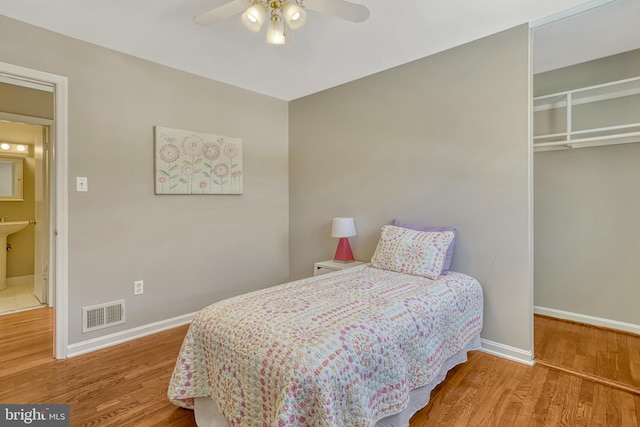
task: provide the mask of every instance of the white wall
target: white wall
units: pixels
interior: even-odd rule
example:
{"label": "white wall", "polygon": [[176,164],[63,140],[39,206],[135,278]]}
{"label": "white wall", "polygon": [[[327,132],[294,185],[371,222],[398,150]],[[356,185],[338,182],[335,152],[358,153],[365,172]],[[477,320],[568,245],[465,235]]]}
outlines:
{"label": "white wall", "polygon": [[390,223],[394,217],[419,224],[456,226],[459,232],[452,268],[478,278],[485,290],[485,322],[482,336],[487,340],[517,348],[526,359],[532,350],[532,304],[529,226],[529,80],[529,33],[527,25],[510,30],[292,102],[290,106],[290,264],[292,279],[311,274],[313,262],[332,258],[337,242],[330,237],[331,217],[343,215],[355,216],[359,236],[350,239],[356,259],[369,260],[376,246],[381,225]]}
{"label": "white wall", "polygon": [[[69,77],[69,340],[71,344],[192,312],[222,298],[286,281],[288,277],[288,107],[286,102],[172,69],[60,35],[0,16],[0,57],[4,62]],[[156,125],[243,138],[244,156],[244,194],[239,196],[154,196],[153,149],[153,129]],[[126,299],[126,324],[87,334],[81,334],[82,306]],[[88,176],[88,193],[75,192],[75,176]],[[145,280],[145,294],[133,297],[133,280]]]}

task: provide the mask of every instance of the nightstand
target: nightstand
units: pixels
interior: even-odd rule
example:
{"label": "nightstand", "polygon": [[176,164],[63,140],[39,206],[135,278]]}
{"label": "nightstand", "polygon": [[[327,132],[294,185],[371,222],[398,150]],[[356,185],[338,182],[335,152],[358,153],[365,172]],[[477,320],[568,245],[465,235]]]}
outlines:
{"label": "nightstand", "polygon": [[349,268],[364,264],[366,262],[360,261],[355,261],[347,263],[339,262],[332,260],[326,260],[328,261],[316,262],[314,265],[314,276],[318,276],[324,274]]}

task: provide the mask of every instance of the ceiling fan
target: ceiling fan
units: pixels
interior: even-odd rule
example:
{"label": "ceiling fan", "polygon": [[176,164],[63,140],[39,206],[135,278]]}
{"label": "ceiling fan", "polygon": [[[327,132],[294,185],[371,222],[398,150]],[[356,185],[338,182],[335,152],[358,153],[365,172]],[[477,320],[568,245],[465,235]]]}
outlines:
{"label": "ceiling fan", "polygon": [[369,17],[370,12],[367,6],[350,2],[346,0],[233,0],[227,3],[196,16],[193,20],[200,25],[211,25],[222,21],[234,15],[242,13],[241,19],[245,27],[253,32],[259,32],[265,20],[269,14],[269,23],[267,33],[267,43],[274,44],[285,44],[285,23],[293,30],[299,29],[305,24],[307,17],[306,9],[312,10],[330,15],[356,23],[365,21]]}

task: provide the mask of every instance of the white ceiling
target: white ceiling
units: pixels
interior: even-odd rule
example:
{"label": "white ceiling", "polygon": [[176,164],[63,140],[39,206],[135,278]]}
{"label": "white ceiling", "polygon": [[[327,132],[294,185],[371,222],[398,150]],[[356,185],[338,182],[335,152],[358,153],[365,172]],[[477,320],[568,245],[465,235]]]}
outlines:
{"label": "white ceiling", "polygon": [[[309,10],[307,24],[296,32],[288,31],[286,46],[273,46],[265,43],[265,32],[251,33],[243,27],[238,16],[208,27],[201,27],[193,23],[191,18],[230,0],[0,0],[0,13],[9,17],[92,43],[182,70],[285,100],[291,100],[357,79],[525,23],[542,19],[569,9],[573,11],[611,0],[420,0],[352,0],[370,7],[371,17],[363,23],[355,24]],[[570,59],[566,51],[551,55],[557,48],[572,50],[558,40],[579,41],[570,60],[582,61],[577,53],[584,55],[594,47],[596,36],[600,42],[610,36],[606,28],[618,30],[622,25],[615,19],[629,18],[628,10],[633,10],[634,27],[640,27],[639,0],[617,0],[599,8],[609,7],[619,12],[605,29],[593,26],[591,21],[572,26],[553,23],[536,28],[536,68],[542,70],[570,64],[559,64]],[[626,32],[622,38],[631,38],[632,47],[623,50],[637,49],[640,36],[629,36]],[[582,33],[586,28],[594,32],[586,42]],[[587,16],[592,12],[584,12],[577,16]]]}

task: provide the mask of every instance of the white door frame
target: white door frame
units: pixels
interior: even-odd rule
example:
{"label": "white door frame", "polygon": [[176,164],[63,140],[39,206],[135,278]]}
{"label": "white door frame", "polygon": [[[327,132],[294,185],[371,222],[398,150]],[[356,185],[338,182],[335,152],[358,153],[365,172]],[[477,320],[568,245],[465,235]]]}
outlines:
{"label": "white door frame", "polygon": [[22,67],[0,61],[0,75],[20,81],[48,86],[53,88],[54,98],[54,117],[53,134],[54,144],[52,152],[53,159],[51,172],[50,197],[51,205],[50,212],[52,240],[50,255],[51,276],[55,283],[54,301],[55,311],[54,344],[54,354],[57,359],[67,358],[68,334],[68,164],[68,81],[67,77],[52,74]]}

